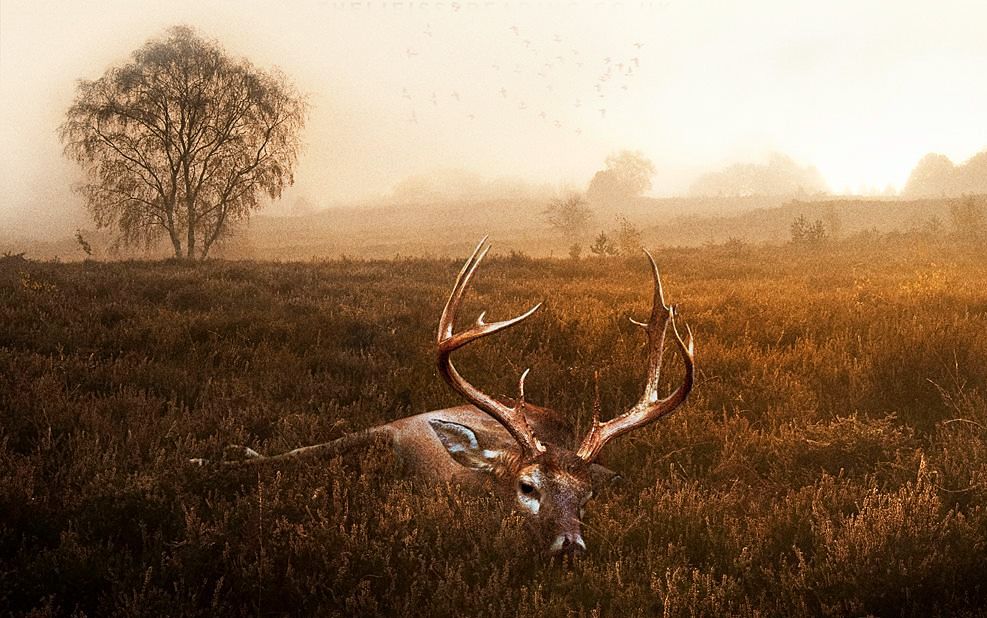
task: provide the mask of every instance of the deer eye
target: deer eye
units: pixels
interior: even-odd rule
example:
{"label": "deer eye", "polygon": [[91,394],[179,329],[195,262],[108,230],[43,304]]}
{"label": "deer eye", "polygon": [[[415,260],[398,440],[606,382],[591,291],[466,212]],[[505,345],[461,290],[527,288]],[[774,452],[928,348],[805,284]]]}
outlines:
{"label": "deer eye", "polygon": [[531,495],[535,492],[535,488],[530,484],[524,482],[520,482],[519,488],[522,493],[526,495]]}

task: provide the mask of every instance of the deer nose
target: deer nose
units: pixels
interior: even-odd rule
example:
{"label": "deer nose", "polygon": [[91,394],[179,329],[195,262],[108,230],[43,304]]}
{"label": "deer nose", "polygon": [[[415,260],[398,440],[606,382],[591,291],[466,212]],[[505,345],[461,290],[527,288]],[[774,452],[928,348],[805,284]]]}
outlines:
{"label": "deer nose", "polygon": [[557,536],[550,547],[551,554],[560,554],[567,553],[573,555],[582,553],[586,551],[586,545],[581,535],[578,533],[564,533]]}

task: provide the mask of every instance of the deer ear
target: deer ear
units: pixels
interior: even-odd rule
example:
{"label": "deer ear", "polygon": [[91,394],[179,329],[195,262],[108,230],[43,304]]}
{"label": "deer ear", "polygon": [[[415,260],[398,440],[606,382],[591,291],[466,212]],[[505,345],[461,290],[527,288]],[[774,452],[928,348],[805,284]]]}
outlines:
{"label": "deer ear", "polygon": [[594,488],[601,489],[616,484],[621,481],[623,477],[619,473],[599,464],[594,463],[590,465],[590,473]]}
{"label": "deer ear", "polygon": [[491,471],[494,467],[497,458],[501,455],[501,451],[489,450],[482,447],[475,432],[467,426],[437,419],[430,419],[429,423],[433,431],[454,461],[468,468],[481,471]]}

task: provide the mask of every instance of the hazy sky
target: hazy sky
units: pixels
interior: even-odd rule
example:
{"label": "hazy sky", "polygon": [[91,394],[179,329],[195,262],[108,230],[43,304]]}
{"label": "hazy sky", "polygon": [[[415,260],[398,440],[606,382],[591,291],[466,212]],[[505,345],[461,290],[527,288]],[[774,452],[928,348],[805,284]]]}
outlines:
{"label": "hazy sky", "polygon": [[67,224],[61,216],[78,211],[78,200],[68,191],[77,171],[63,159],[55,131],[73,96],[76,78],[95,78],[170,25],[186,22],[262,67],[280,66],[310,98],[313,106],[292,199],[303,194],[319,205],[384,194],[401,178],[436,168],[467,168],[487,177],[514,176],[555,185],[584,185],[612,150],[641,150],[658,165],[654,195],[683,192],[697,173],[737,161],[757,161],[773,150],[818,167],[833,190],[903,184],[913,164],[928,151],[942,152],[958,163],[987,146],[987,3],[981,2],[694,2],[338,2],[225,0],[93,1],[0,0],[0,143],[0,225],[26,232]]}

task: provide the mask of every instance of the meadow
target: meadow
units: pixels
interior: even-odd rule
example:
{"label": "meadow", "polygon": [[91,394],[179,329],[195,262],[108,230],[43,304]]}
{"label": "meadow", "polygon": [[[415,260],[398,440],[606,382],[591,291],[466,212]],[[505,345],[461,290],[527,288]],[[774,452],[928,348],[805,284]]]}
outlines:
{"label": "meadow", "polygon": [[[188,457],[219,457],[230,442],[273,454],[411,414],[459,403],[434,370],[433,347],[438,315],[469,246],[464,241],[458,259],[331,260],[308,262],[36,262],[10,256],[0,259],[0,606],[11,615],[640,616],[980,616],[987,605],[987,262],[984,250],[901,234],[832,242],[821,247],[726,245],[654,250],[669,295],[696,336],[698,380],[688,403],[672,417],[609,444],[604,463],[624,474],[622,483],[591,501],[585,531],[589,552],[565,566],[547,560],[519,519],[485,495],[405,478],[397,461],[380,449],[266,469],[217,469],[189,466]],[[478,275],[462,315],[512,316],[540,299],[547,305],[524,324],[459,354],[460,369],[492,393],[513,393],[518,373],[529,366],[528,399],[564,411],[581,428],[591,419],[594,370],[599,372],[604,415],[618,413],[638,399],[643,379],[642,337],[626,318],[643,318],[649,307],[649,275],[644,257],[569,260],[494,252]],[[673,385],[682,369],[669,359],[664,380]]]}

